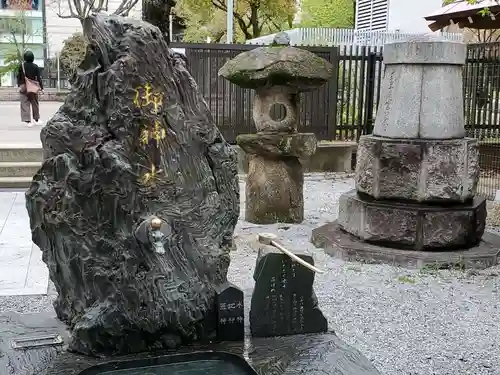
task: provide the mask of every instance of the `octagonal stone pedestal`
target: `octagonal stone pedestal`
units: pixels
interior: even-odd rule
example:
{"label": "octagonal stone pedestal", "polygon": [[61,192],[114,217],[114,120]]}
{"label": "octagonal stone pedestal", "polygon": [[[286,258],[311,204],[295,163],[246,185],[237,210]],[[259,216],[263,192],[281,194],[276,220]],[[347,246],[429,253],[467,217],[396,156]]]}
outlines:
{"label": "octagonal stone pedestal", "polygon": [[475,196],[479,172],[479,152],[477,140],[469,138],[445,140],[402,139],[391,139],[369,135],[361,137],[359,143],[357,151],[357,161],[355,179],[358,191],[369,195],[377,199],[390,199],[411,200],[420,202],[443,201],[465,202]]}
{"label": "octagonal stone pedestal", "polygon": [[475,246],[480,240],[485,228],[486,206],[484,198],[476,197],[469,203],[444,206],[440,206],[425,204],[392,202],[388,201],[377,201],[368,196],[360,197],[354,189],[340,197],[338,223],[341,228],[365,241],[403,249],[424,250],[466,248]]}
{"label": "octagonal stone pedestal", "polygon": [[484,269],[497,265],[500,258],[500,236],[485,232],[479,244],[469,249],[446,251],[425,251],[405,250],[382,246],[362,241],[353,235],[346,232],[339,226],[339,222],[335,221],[312,230],[311,242],[318,248],[323,248],[327,254],[346,261],[361,261],[365,263],[380,263],[412,268],[447,269]]}

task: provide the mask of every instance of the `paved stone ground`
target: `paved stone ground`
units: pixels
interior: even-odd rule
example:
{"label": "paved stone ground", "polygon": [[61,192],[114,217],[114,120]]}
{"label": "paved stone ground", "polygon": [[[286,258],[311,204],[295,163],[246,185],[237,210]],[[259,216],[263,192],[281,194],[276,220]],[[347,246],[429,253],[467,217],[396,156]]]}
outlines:
{"label": "paved stone ground", "polygon": [[[48,277],[48,271],[41,259],[41,251],[32,243],[28,216],[25,207],[24,192],[0,192],[0,296],[17,295],[34,295],[47,293]],[[41,143],[39,137],[41,126],[28,127],[20,121],[19,102],[0,102],[0,145],[17,145],[21,147],[25,145],[37,145]],[[47,120],[54,114],[62,103],[58,102],[41,102],[41,112],[42,120]]]}
{"label": "paved stone ground", "polygon": [[[0,102],[0,144],[29,145],[40,144],[39,134],[40,128],[39,126],[33,126],[31,129],[21,122],[19,102]],[[62,103],[60,102],[40,102],[40,112],[42,120],[48,120],[55,113]]]}
{"label": "paved stone ground", "polygon": [[25,206],[25,201],[24,192],[0,192],[0,296],[19,295],[31,295],[46,294],[48,286],[48,271],[46,266],[42,261],[41,252],[39,248],[32,243],[30,228],[29,219]]}

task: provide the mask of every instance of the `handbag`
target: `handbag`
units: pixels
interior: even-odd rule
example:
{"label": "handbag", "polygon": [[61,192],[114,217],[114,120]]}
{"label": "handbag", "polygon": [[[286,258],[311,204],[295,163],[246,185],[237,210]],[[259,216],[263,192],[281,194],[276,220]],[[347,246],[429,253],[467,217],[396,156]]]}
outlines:
{"label": "handbag", "polygon": [[22,65],[22,68],[25,80],[25,85],[26,89],[25,92],[28,93],[33,93],[38,94],[41,89],[40,86],[39,82],[36,81],[28,78],[26,75],[24,66],[24,62]]}

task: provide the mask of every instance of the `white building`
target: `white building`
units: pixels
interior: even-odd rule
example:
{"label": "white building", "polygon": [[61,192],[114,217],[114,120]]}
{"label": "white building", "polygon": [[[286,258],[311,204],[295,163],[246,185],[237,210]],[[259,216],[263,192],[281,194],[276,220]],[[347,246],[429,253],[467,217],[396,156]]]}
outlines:
{"label": "white building", "polygon": [[[441,7],[442,0],[358,0],[356,4],[355,25],[357,26],[353,29],[313,28],[296,28],[286,31],[292,45],[311,45],[334,46],[352,45],[369,46],[382,46],[386,43],[401,40],[431,32],[424,17],[432,13]],[[248,44],[271,44],[276,34],[271,34],[245,41]],[[441,32],[440,35],[450,40],[463,41],[463,34],[459,32]]]}
{"label": "white building", "polygon": [[429,22],[423,18],[442,7],[442,0],[358,0],[356,5],[355,26],[356,30],[361,31],[378,31],[399,32],[407,34],[413,34],[430,33],[428,26]]}
{"label": "white building", "polygon": [[[18,50],[22,53],[26,50],[32,51],[35,57],[35,62],[39,67],[44,68],[43,15],[42,9],[43,5],[42,0],[32,1],[27,1],[12,2],[2,1],[0,4],[0,67],[8,66],[7,60]],[[5,87],[17,86],[16,72],[9,72],[0,76],[0,86]],[[13,28],[23,31],[13,33]]]}
{"label": "white building", "polygon": [[[68,15],[69,13],[67,0],[47,0],[46,11],[47,47],[49,58],[55,57],[61,50],[63,46],[63,42],[72,35],[77,32],[81,32],[82,28],[79,20],[72,18],[62,18],[58,16],[59,14],[64,15]],[[128,15],[131,17],[140,19],[142,14],[142,1],[140,0]],[[108,7],[109,13],[115,12],[122,0],[109,0]]]}

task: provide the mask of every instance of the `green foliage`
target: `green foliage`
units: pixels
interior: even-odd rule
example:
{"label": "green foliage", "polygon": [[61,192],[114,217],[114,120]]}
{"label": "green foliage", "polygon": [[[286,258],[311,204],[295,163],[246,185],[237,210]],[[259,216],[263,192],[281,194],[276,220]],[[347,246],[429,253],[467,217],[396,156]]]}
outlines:
{"label": "green foliage", "polygon": [[[234,33],[236,41],[242,42],[247,39],[255,38],[265,34],[276,32],[292,26],[291,22],[296,11],[296,5],[295,0],[234,0]],[[225,0],[178,0],[174,9],[175,14],[186,21],[185,40],[192,42],[205,42],[208,36],[215,42],[221,41],[225,34],[227,9]]]}
{"label": "green foliage", "polygon": [[302,10],[300,26],[303,27],[319,27],[342,28],[352,28],[354,25],[354,8],[355,4],[353,0],[301,0],[301,10]]}
{"label": "green foliage", "polygon": [[[184,24],[185,28],[184,33],[184,42],[204,43],[209,36],[212,42],[218,42],[222,41],[226,33],[226,13],[218,9],[215,9],[211,12],[204,12],[196,13],[190,10],[187,6],[183,6],[184,0],[181,0],[177,2],[175,10],[177,15],[184,20]],[[235,38],[237,42],[240,41],[239,35]]]}
{"label": "green foliage", "polygon": [[[489,16],[491,13],[490,9],[487,7],[485,7],[481,9],[477,12],[482,16]],[[468,4],[473,5],[479,4],[482,0],[466,0]],[[443,6],[445,6],[455,2],[457,2],[457,0],[443,0]]]}
{"label": "green foliage", "polygon": [[[443,0],[443,6],[445,6],[458,1],[462,1],[460,0]],[[478,4],[478,3],[483,0],[466,0],[468,4],[473,5]]]}
{"label": "green foliage", "polygon": [[[162,33],[167,37],[169,36],[170,28],[170,19],[171,10],[175,4],[175,0],[147,0],[142,2],[142,16],[143,20],[148,22],[154,25],[159,28]],[[174,22],[179,21],[174,19]]]}
{"label": "green foliage", "polygon": [[60,61],[60,67],[63,72],[67,77],[71,77],[75,73],[77,68],[82,62],[85,56],[87,46],[87,42],[83,34],[78,32],[74,34],[70,37],[65,40],[59,57]]}
{"label": "green foliage", "polygon": [[22,61],[22,58],[20,61],[19,56],[17,53],[11,53],[4,56],[4,65],[0,67],[0,76],[12,72],[17,72],[19,68]]}

